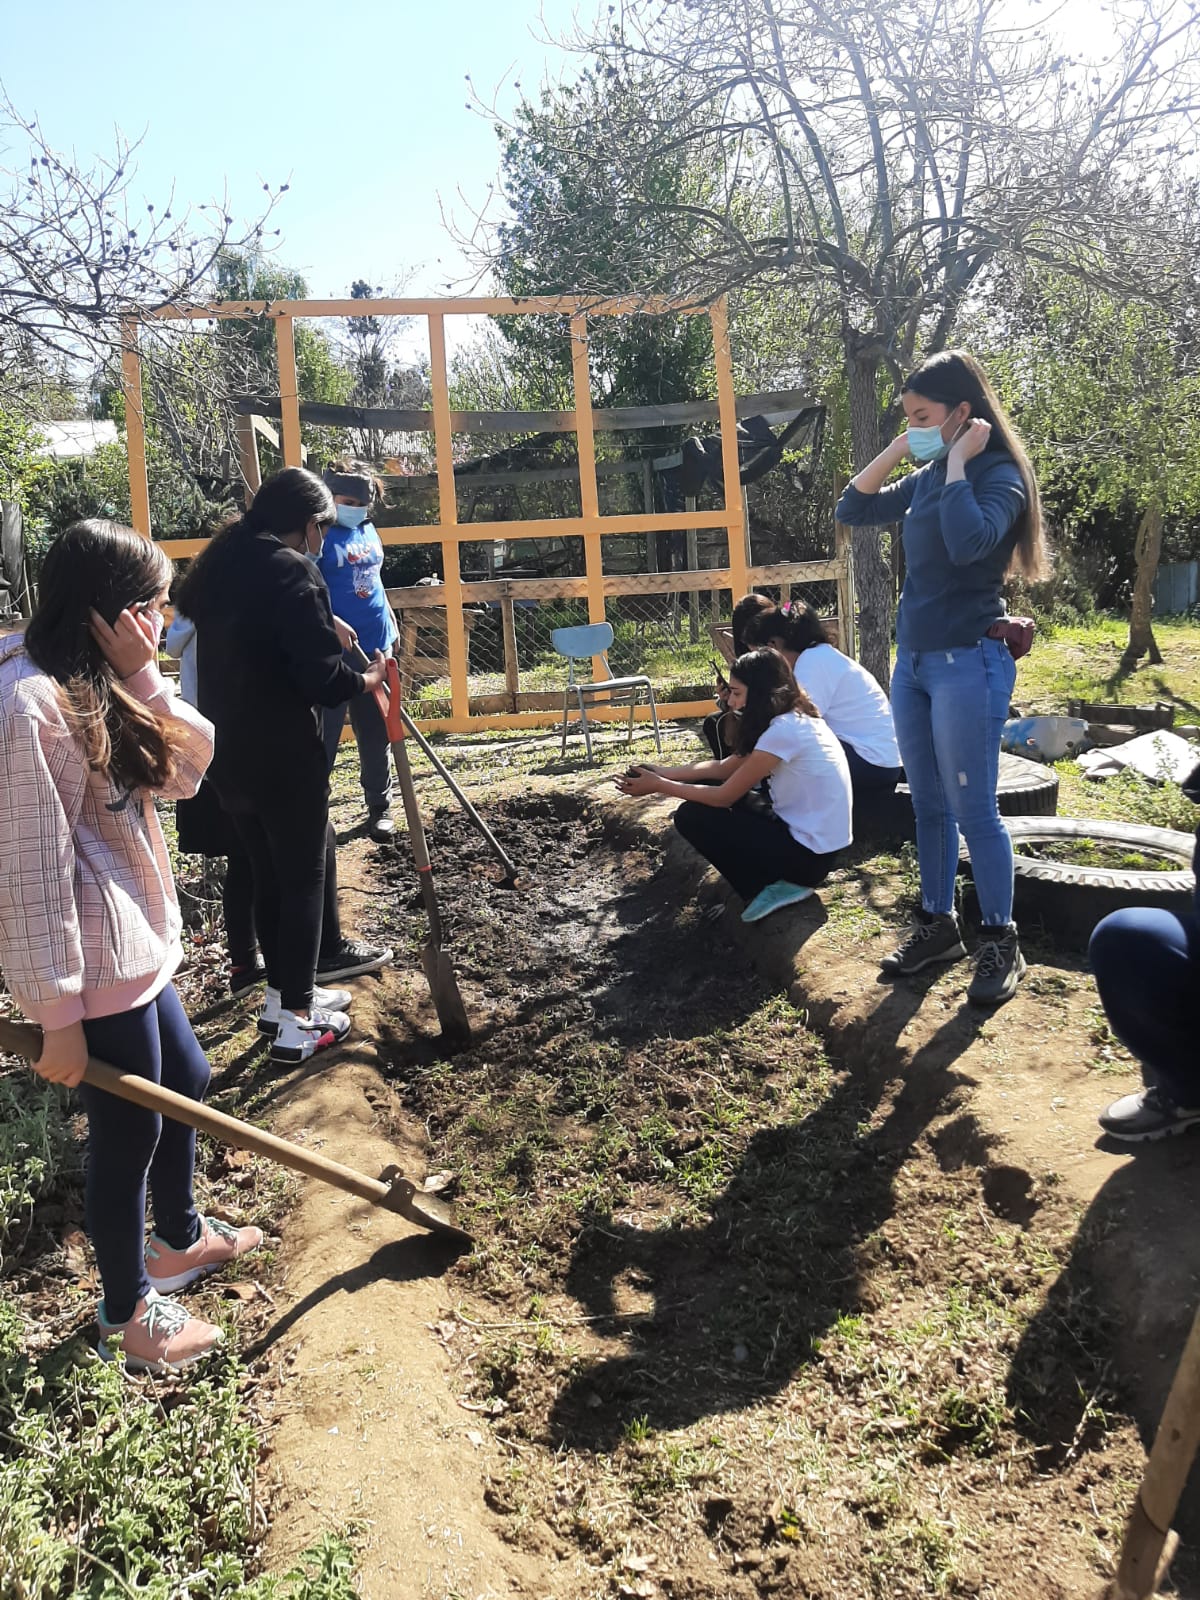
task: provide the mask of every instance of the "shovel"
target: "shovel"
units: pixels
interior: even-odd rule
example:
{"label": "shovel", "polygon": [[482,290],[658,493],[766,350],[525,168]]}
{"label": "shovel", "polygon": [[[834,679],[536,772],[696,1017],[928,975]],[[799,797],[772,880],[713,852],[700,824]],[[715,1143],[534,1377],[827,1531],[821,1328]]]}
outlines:
{"label": "shovel", "polygon": [[1200,1441],[1200,1309],[1195,1316],[1168,1395],[1127,1528],[1115,1580],[1104,1591],[1103,1600],[1148,1600],[1157,1592],[1179,1542],[1171,1526]]}
{"label": "shovel", "polygon": [[[515,863],[421,732],[400,699],[400,715],[405,731],[413,738],[450,791],[468,818],[480,833],[506,873],[501,886],[508,888],[517,887],[518,870]],[[359,671],[369,667],[369,659],[359,645],[354,645],[349,653]]]}
{"label": "shovel", "polygon": [[[470,1236],[458,1225],[453,1206],[436,1194],[421,1189],[390,1165],[377,1180],[131,1073],[89,1058],[83,1082],[204,1133],[220,1143],[245,1149],[395,1213],[423,1229],[468,1240]],[[40,1029],[0,1019],[0,1050],[34,1061],[42,1050]]]}
{"label": "shovel", "polygon": [[443,948],[441,920],[426,838],[407,752],[398,664],[394,657],[388,657],[386,687],[381,683],[375,690],[376,699],[384,718],[402,799],[413,856],[429,926],[429,939],[422,949],[421,959],[443,1036],[447,1044],[454,1048],[468,1046],[471,1040],[469,1021],[449,956]]}

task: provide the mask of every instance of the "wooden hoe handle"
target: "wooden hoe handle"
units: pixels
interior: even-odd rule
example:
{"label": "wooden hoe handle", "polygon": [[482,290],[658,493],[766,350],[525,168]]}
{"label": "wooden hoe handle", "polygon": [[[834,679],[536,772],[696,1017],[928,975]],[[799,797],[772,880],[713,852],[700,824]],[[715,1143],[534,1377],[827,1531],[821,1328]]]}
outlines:
{"label": "wooden hoe handle", "polygon": [[[90,1057],[84,1075],[84,1083],[212,1136],[217,1142],[251,1151],[284,1166],[376,1204],[387,1205],[392,1194],[388,1185],[205,1105]],[[41,1031],[31,1026],[0,1019],[0,1050],[35,1061],[41,1052]]]}

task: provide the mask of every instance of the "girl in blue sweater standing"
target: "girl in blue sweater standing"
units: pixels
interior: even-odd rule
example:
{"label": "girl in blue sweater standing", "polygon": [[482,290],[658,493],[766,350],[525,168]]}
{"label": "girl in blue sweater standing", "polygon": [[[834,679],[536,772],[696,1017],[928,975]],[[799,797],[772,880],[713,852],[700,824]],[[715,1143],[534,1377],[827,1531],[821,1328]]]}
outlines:
{"label": "girl in blue sweater standing", "polygon": [[[399,634],[381,577],[384,554],[382,543],[370,517],[370,505],[378,486],[369,466],[357,461],[328,468],[322,476],[334,499],[337,522],[326,532],[318,565],[328,587],[334,615],[347,624],[368,656],[390,652]],[[395,834],[390,812],[391,786],[390,752],[384,721],[373,695],[366,691],[351,698],[347,705],[359,753],[360,779],[365,797],[371,838],[384,843]],[[347,704],[323,708],[323,731],[330,770],[334,764],[345,720]]]}
{"label": "girl in blue sweater standing", "polygon": [[[837,507],[837,519],[850,526],[901,523],[907,573],[897,616],[897,660],[892,682],[892,710],[899,751],[913,795],[923,907],[907,939],[881,964],[888,975],[909,975],[934,962],[955,960],[966,954],[953,901],[961,832],[967,843],[984,923],[968,999],[990,1006],[1011,998],[1025,967],[1012,917],[1013,861],[1011,841],[999,814],[996,795],[1001,734],[1015,680],[1015,662],[1002,636],[1006,609],[1001,592],[1007,576],[1017,570],[1032,581],[1044,570],[1044,549],[1038,489],[1025,449],[977,361],[964,351],[937,354],[907,379],[901,395],[908,426],[847,487]],[[896,468],[910,458],[920,465],[894,484],[883,487]]]}

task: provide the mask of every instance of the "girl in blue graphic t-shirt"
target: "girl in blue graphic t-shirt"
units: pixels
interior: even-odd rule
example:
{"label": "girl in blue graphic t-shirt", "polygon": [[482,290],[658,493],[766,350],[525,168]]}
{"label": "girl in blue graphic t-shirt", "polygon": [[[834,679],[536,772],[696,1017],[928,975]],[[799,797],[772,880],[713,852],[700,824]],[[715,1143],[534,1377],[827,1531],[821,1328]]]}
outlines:
{"label": "girl in blue graphic t-shirt", "polygon": [[[381,540],[369,516],[371,502],[379,486],[369,467],[357,461],[328,468],[322,476],[335,501],[337,521],[326,533],[318,565],[328,587],[334,614],[357,634],[359,646],[371,657],[376,650],[389,653],[399,634],[381,577],[384,554]],[[388,742],[383,719],[372,694],[364,693],[347,702],[359,753],[360,777],[366,800],[371,837],[382,843],[393,835],[394,825],[390,815],[391,777]],[[345,720],[347,704],[323,711],[323,728],[330,769],[334,763]]]}

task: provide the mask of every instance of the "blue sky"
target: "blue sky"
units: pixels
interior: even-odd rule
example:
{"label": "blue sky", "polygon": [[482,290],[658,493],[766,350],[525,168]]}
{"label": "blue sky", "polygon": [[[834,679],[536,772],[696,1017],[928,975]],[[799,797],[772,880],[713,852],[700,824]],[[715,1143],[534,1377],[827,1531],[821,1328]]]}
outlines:
{"label": "blue sky", "polygon": [[0,79],[23,114],[37,114],[51,144],[86,158],[113,150],[115,126],[131,139],[145,134],[133,190],[160,204],[174,185],[178,206],[229,196],[235,218],[255,215],[264,182],[291,184],[272,222],[283,230],[277,259],[305,273],[313,295],[343,295],[357,276],[388,288],[410,274],[410,292],[441,293],[467,269],[442,225],[438,198],[465,223],[484,204],[499,162],[492,124],[467,108],[469,72],[481,97],[512,108],[515,79],[527,90],[570,71],[569,57],[541,39],[570,31],[575,13],[591,18],[591,0],[312,0],[260,0],[246,7],[186,6],[175,0],[118,0],[110,6],[87,0],[0,1]]}

